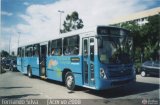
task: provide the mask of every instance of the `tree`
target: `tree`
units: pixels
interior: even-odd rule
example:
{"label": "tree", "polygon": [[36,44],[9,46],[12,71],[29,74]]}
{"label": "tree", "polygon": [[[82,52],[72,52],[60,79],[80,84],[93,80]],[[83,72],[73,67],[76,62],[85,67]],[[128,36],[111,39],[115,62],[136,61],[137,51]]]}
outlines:
{"label": "tree", "polygon": [[10,54],[6,51],[2,50],[1,53],[1,57],[8,57],[9,55]]}
{"label": "tree", "polygon": [[159,30],[159,25],[160,19],[159,15],[154,15],[156,16],[150,16],[148,19],[148,23],[144,25],[144,29],[143,31],[145,32],[144,35],[146,41],[145,41],[144,45],[147,50],[146,53],[149,53],[147,57],[150,59],[156,60],[157,58],[158,60],[160,55],[158,49],[159,51],[159,46],[160,42],[159,41],[160,38],[159,33],[160,35]]}
{"label": "tree", "polygon": [[142,48],[143,46],[143,35],[141,35],[140,31],[141,33],[141,26],[140,26],[134,21],[132,21],[128,23],[124,23],[120,26],[123,28],[125,28],[131,31],[131,35],[133,38],[133,42],[137,42],[132,44],[135,44],[133,45],[134,47],[134,49],[138,47]]}
{"label": "tree", "polygon": [[143,61],[148,60],[155,60],[159,59],[160,56],[159,51],[160,53],[159,46],[160,45],[159,38],[160,40],[159,31],[159,26],[160,26],[159,24],[160,20],[159,15],[154,15],[156,16],[152,16],[148,17],[148,23],[144,24],[145,25],[140,25],[138,24],[134,21],[122,23],[121,26],[123,28],[125,28],[131,31],[131,34],[133,38],[133,43],[134,43],[133,47],[135,63],[138,64],[140,64],[143,57]]}
{"label": "tree", "polygon": [[13,50],[11,53],[12,56],[15,56],[15,52]]}
{"label": "tree", "polygon": [[79,18],[79,16],[78,12],[74,11],[74,13],[73,11],[71,15],[68,14],[66,17],[66,19],[63,24],[63,29],[59,31],[62,33],[70,32],[70,31],[79,29],[83,28],[84,24],[83,26],[83,22],[82,19]]}
{"label": "tree", "polygon": [[[140,57],[143,53],[143,56],[144,60],[148,60],[153,59],[153,60],[158,59],[159,55],[158,53],[159,45],[159,37],[160,39],[159,34],[159,15],[154,15],[156,16],[150,16],[148,19],[148,23],[145,24],[140,26],[141,25],[139,25],[135,22],[134,21],[127,23],[123,23],[121,26],[124,28],[131,30],[131,33],[133,37],[134,47],[135,58],[139,58],[140,60]],[[140,61],[139,59],[138,61]]]}

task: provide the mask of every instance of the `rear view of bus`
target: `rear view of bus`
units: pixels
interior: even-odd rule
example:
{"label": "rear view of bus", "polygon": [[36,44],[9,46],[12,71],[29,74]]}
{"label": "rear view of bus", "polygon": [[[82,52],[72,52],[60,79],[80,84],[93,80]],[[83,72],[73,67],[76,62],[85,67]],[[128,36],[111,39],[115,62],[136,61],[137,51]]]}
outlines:
{"label": "rear view of bus", "polygon": [[101,26],[103,27],[97,27],[97,45],[98,49],[97,64],[98,69],[100,78],[97,82],[96,88],[99,89],[105,89],[119,86],[132,82],[136,80],[134,67],[133,64],[133,56],[132,52],[133,44],[132,38],[129,34],[129,31],[128,31],[124,29],[113,27],[105,27]]}

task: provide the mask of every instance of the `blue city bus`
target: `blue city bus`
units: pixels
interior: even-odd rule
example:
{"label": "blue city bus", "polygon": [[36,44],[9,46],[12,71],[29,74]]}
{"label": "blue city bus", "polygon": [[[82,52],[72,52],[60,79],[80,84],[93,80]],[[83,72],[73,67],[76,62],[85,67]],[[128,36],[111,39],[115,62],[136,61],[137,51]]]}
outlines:
{"label": "blue city bus", "polygon": [[17,56],[17,66],[18,70],[24,74],[26,74],[30,77],[34,76],[38,76],[42,78],[54,80],[64,82],[66,86],[69,90],[73,90],[76,85],[93,89],[100,90],[112,88],[125,85],[125,84],[132,83],[136,80],[135,71],[133,63],[133,56],[132,52],[133,42],[128,30],[116,27],[106,26],[98,26],[85,30],[83,29],[70,32],[64,34],[60,34],[57,38],[50,40],[42,42],[31,44],[26,45],[18,47]]}

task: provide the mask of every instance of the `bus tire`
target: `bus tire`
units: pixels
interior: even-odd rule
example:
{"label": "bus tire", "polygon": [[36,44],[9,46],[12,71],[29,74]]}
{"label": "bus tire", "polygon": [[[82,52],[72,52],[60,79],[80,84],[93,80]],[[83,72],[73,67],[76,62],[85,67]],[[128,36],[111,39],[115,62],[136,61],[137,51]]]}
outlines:
{"label": "bus tire", "polygon": [[27,72],[28,77],[31,78],[32,76],[32,70],[30,66],[29,65]]}
{"label": "bus tire", "polygon": [[72,72],[67,72],[65,76],[65,82],[67,89],[72,90],[74,90],[75,86],[75,80],[74,76]]}

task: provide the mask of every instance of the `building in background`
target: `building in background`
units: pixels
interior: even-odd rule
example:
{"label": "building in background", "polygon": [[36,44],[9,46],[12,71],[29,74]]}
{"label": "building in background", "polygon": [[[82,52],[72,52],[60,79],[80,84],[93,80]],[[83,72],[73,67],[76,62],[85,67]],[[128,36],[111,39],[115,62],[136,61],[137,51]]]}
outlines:
{"label": "building in background", "polygon": [[117,18],[110,21],[109,25],[114,26],[114,25],[119,26],[121,26],[122,22],[123,23],[129,22],[128,23],[132,21],[135,21],[137,24],[142,25],[148,22],[148,17],[156,15],[159,15],[160,13],[160,7],[156,7],[158,8],[155,8],[139,12],[131,14],[130,15]]}

